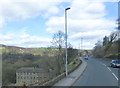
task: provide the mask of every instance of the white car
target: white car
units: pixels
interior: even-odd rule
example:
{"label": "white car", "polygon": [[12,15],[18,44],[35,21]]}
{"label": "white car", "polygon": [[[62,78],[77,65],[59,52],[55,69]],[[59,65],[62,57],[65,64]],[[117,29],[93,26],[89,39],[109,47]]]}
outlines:
{"label": "white car", "polygon": [[120,67],[120,60],[113,60],[110,62],[110,66],[113,67]]}

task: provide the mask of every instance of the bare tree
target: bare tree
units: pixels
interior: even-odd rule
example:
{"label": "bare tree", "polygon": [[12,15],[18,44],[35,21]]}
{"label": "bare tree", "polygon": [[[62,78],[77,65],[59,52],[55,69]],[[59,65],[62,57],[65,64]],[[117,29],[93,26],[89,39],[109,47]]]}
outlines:
{"label": "bare tree", "polygon": [[116,33],[112,33],[110,36],[109,44],[110,43],[111,43],[116,39],[117,35]]}
{"label": "bare tree", "polygon": [[63,55],[63,48],[62,48],[64,44],[64,33],[62,31],[58,31],[58,33],[54,34],[53,39],[51,43],[52,43],[52,47],[53,47],[58,50],[56,52],[57,54],[55,55],[59,56],[57,58],[58,68],[59,72],[57,73],[61,73],[62,67],[63,66],[65,66],[61,64],[64,64]]}
{"label": "bare tree", "polygon": [[103,54],[102,49],[102,42],[101,41],[97,41],[97,43],[96,43],[93,51],[93,55],[96,57],[102,57]]}

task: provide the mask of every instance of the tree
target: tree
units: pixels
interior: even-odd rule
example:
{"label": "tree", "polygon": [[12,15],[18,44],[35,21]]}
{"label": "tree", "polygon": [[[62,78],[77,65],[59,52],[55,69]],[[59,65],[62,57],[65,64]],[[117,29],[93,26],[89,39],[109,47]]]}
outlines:
{"label": "tree", "polygon": [[95,45],[93,52],[93,55],[96,57],[102,57],[104,52],[103,53],[102,46],[102,42],[100,41],[98,41]]}
{"label": "tree", "polygon": [[103,46],[107,45],[109,41],[109,39],[106,35],[103,39]]}
{"label": "tree", "polygon": [[78,49],[74,49],[71,43],[68,43],[68,49],[67,47],[68,55],[68,64],[72,62],[73,60],[74,62],[74,60],[78,55]]}
{"label": "tree", "polygon": [[111,33],[110,37],[109,35],[109,40],[108,45],[107,43],[104,50],[106,53],[115,41],[116,37],[117,39],[117,34],[115,33]]}
{"label": "tree", "polygon": [[111,33],[109,43],[113,43],[117,36],[117,34],[115,33]]}
{"label": "tree", "polygon": [[[65,66],[61,64],[64,64],[63,56],[64,54],[63,53],[63,49],[62,48],[64,44],[64,33],[62,31],[58,31],[58,33],[54,34],[53,39],[51,43],[52,43],[52,47],[57,48],[58,49],[58,53],[56,52],[58,56],[57,60],[58,66],[58,70],[59,72],[57,73],[61,73],[62,67],[63,66]],[[62,56],[62,54],[63,54],[63,55]]]}
{"label": "tree", "polygon": [[74,56],[76,56],[74,54],[74,50],[71,44],[69,42],[68,46],[68,50],[67,48],[68,52],[68,64],[72,61]]}
{"label": "tree", "polygon": [[52,42],[51,42],[53,47],[60,49],[61,49],[64,43],[64,33],[62,31],[58,31],[58,33],[54,34]]}

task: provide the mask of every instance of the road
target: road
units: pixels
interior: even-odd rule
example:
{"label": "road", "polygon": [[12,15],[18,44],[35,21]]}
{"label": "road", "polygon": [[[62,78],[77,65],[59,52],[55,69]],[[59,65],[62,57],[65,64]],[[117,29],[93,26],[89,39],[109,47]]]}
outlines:
{"label": "road", "polygon": [[109,65],[110,60],[96,59],[91,57],[91,58],[88,59],[90,60],[86,60],[88,65],[87,66],[87,67],[82,76],[75,82],[73,86],[118,86],[118,68],[111,68]]}

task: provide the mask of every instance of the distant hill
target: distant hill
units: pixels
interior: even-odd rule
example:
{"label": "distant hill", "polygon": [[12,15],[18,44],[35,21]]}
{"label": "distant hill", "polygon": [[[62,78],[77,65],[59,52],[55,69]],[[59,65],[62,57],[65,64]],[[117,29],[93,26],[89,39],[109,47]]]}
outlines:
{"label": "distant hill", "polygon": [[27,59],[35,57],[37,59],[39,57],[41,57],[45,55],[48,56],[54,56],[56,51],[56,49],[48,48],[42,48],[44,47],[40,48],[26,48],[15,46],[9,46],[1,44],[0,45],[0,54],[2,54],[2,58],[5,59],[11,59],[9,60],[14,59],[19,59],[23,58],[24,59],[29,58]]}
{"label": "distant hill", "polygon": [[0,44],[0,47],[4,47],[13,48],[21,49],[20,48],[24,49],[26,48],[15,46],[10,46],[2,44]]}
{"label": "distant hill", "polygon": [[26,49],[22,47],[14,46],[9,46],[1,44],[0,45],[0,52],[5,53],[11,52],[12,53],[23,53]]}
{"label": "distant hill", "polygon": [[0,47],[5,47],[7,45],[0,44]]}

